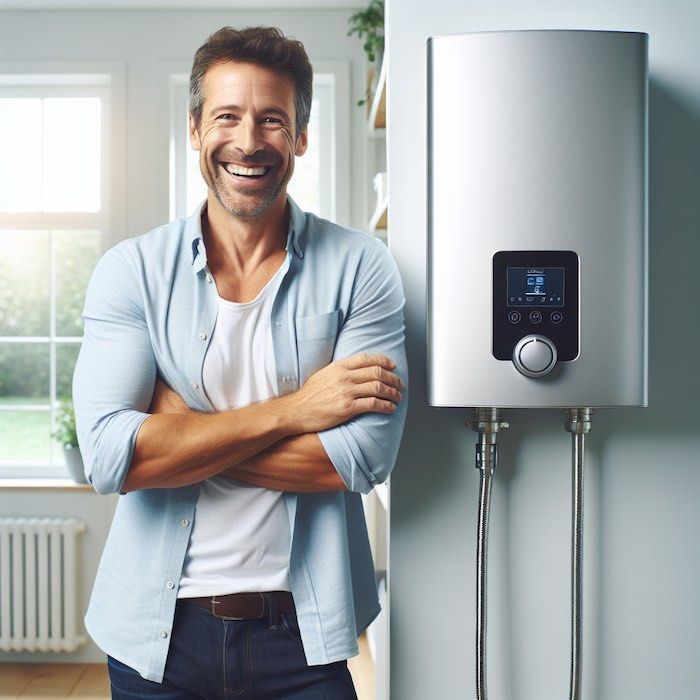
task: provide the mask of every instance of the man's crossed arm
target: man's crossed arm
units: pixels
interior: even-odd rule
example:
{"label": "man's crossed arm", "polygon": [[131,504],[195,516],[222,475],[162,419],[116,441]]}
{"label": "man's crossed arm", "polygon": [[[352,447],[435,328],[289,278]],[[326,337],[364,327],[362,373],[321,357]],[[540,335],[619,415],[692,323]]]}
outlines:
{"label": "man's crossed arm", "polygon": [[393,413],[402,397],[403,381],[393,372],[395,365],[386,355],[362,353],[333,363],[312,375],[299,390],[291,394],[241,408],[217,413],[202,413],[189,409],[176,392],[157,382],[149,412],[138,433],[132,459],[123,487],[123,492],[147,488],[183,487],[221,474],[255,485],[278,490],[304,492],[342,490],[346,487],[327,455],[317,433],[342,424],[363,413]]}

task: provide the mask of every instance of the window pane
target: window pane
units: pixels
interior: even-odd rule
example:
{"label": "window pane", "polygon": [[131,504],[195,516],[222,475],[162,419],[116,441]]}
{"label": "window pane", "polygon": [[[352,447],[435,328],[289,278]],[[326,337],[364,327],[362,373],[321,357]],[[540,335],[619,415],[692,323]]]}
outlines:
{"label": "window pane", "polygon": [[44,103],[43,137],[44,141],[43,180],[43,210],[47,212],[97,212],[100,208],[100,118],[101,102],[99,98],[45,98]]}
{"label": "window pane", "polygon": [[42,100],[38,98],[6,98],[0,100],[0,211],[9,212],[36,212],[41,210],[41,195],[40,180],[37,176],[37,169],[41,161],[41,148]]}
{"label": "window pane", "polygon": [[30,404],[49,404],[49,365],[50,359],[48,343],[0,343],[0,399],[7,403],[21,403],[23,399],[31,399]]}
{"label": "window pane", "polygon": [[295,159],[295,170],[287,191],[302,210],[320,215],[320,156],[319,111],[320,105],[318,99],[313,99],[308,128],[308,147],[304,155]]}
{"label": "window pane", "polygon": [[[12,411],[0,410],[0,462],[19,460],[49,462],[51,458],[50,411]],[[0,405],[6,402],[0,399]]]}
{"label": "window pane", "polygon": [[75,365],[81,345],[80,343],[60,343],[56,345],[57,377],[56,395],[59,400],[72,397],[72,379]]}
{"label": "window pane", "polygon": [[83,330],[82,312],[87,284],[100,254],[100,231],[53,231],[52,235],[54,262],[56,273],[56,335],[65,337],[74,336],[82,336]]}
{"label": "window pane", "polygon": [[22,231],[0,230],[0,301],[0,336],[49,336],[49,233],[45,231]]}

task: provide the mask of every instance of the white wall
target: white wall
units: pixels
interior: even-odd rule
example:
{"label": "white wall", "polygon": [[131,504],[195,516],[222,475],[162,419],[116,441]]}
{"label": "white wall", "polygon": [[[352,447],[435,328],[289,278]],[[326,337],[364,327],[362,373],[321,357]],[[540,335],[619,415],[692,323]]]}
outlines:
{"label": "white wall", "polygon": [[[59,491],[50,489],[23,489],[3,490],[0,484],[0,515],[11,517],[75,517],[86,523],[86,530],[80,534],[76,560],[79,568],[78,591],[80,621],[84,615],[104,543],[107,537],[116,502],[116,496],[99,496],[90,490],[78,491]],[[42,653],[0,652],[0,662],[59,662],[88,663],[104,661],[105,657],[88,636],[85,630],[80,630],[87,643],[72,653]],[[2,669],[0,665],[0,680],[2,677]]]}
{"label": "white wall", "polygon": [[[168,76],[170,71],[189,72],[194,52],[212,32],[224,25],[245,26],[260,24],[275,25],[304,43],[311,60],[344,60],[350,63],[351,95],[351,162],[346,164],[351,190],[351,220],[343,223],[359,227],[365,226],[368,190],[365,174],[366,160],[364,110],[356,106],[357,100],[364,96],[365,66],[361,42],[355,37],[346,37],[348,10],[316,10],[99,11],[0,11],[0,61],[49,60],[53,61],[114,60],[124,62],[126,73],[126,141],[125,195],[124,230],[107,232],[111,242],[142,233],[168,220],[168,147],[169,129]],[[80,555],[83,569],[80,585],[83,609],[85,609],[112,512],[111,500],[90,492],[79,493],[22,491],[5,491],[0,481],[0,513],[10,515],[79,515],[88,525]],[[0,654],[0,661],[98,661],[104,658],[93,644],[76,653],[56,655]]]}
{"label": "white wall", "polygon": [[278,26],[287,34],[302,40],[312,60],[348,60],[351,65],[353,143],[352,160],[348,165],[351,180],[352,220],[344,223],[360,227],[365,223],[365,161],[363,111],[354,105],[364,93],[364,58],[360,40],[346,36],[349,10],[253,10],[93,11],[0,11],[0,60],[76,60],[105,59],[124,61],[126,68],[126,122],[127,136],[126,161],[126,229],[117,239],[142,233],[168,220],[168,144],[169,130],[168,75],[170,71],[189,71],[194,53],[210,33],[224,25],[243,26],[266,24]]}
{"label": "white wall", "polygon": [[[426,38],[432,34],[483,30],[552,28],[625,29],[650,33],[650,206],[650,408],[596,413],[588,441],[586,518],[584,697],[591,700],[696,700],[700,695],[700,549],[697,538],[700,531],[700,442],[693,402],[700,389],[695,347],[700,339],[697,284],[700,244],[700,5],[689,0],[565,3],[548,0],[486,2],[475,0],[389,0],[387,29],[390,60],[388,118],[391,207],[390,247],[400,266],[407,295],[407,322],[412,394],[404,445],[392,478],[392,587],[391,672],[392,698],[403,700],[474,698],[474,658],[475,534],[478,475],[474,468],[474,434],[463,426],[466,411],[430,409],[425,399],[425,158]],[[564,430],[560,411],[509,412],[512,427],[503,434],[493,502],[490,553],[489,687],[491,700],[546,700],[567,697],[569,664],[570,437]]]}

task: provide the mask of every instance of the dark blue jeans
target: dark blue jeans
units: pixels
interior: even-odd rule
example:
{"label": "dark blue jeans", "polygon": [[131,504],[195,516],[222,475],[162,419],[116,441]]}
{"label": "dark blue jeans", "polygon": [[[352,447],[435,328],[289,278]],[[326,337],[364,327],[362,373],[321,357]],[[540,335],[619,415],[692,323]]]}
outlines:
{"label": "dark blue jeans", "polygon": [[113,699],[160,698],[164,700],[210,700],[236,698],[255,700],[356,700],[357,696],[345,661],[319,666],[308,666],[303,651],[296,615],[281,615],[278,620],[263,619],[249,620],[221,620],[204,608],[179,602],[177,606],[163,683],[159,684],[142,678],[136,671],[108,656],[109,672]]}

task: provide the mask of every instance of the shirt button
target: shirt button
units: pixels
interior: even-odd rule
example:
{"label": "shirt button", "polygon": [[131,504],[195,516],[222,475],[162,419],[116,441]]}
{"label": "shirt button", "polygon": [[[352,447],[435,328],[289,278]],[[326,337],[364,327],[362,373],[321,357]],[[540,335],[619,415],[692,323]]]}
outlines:
{"label": "shirt button", "polygon": [[167,585],[167,588],[172,590],[173,589],[175,584],[174,583],[173,581],[168,581],[166,585]]}
{"label": "shirt button", "polygon": [[160,633],[160,638],[165,639],[168,637],[168,634],[166,630],[161,630]]}
{"label": "shirt button", "polygon": [[278,321],[278,322],[275,323],[275,326],[279,328],[282,327],[282,323]]}
{"label": "shirt button", "polygon": [[206,277],[207,282],[209,283],[213,283],[213,279],[211,275],[209,274],[207,274]]}
{"label": "shirt button", "polygon": [[190,385],[191,383],[192,388],[196,389],[200,388],[199,387],[198,383],[194,380],[191,380]]}
{"label": "shirt button", "polygon": [[182,527],[188,527],[189,523],[189,520],[187,519],[183,519],[181,522]]}
{"label": "shirt button", "polygon": [[200,332],[198,337],[199,337],[200,340],[203,341],[207,339],[207,334],[203,332]]}

